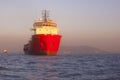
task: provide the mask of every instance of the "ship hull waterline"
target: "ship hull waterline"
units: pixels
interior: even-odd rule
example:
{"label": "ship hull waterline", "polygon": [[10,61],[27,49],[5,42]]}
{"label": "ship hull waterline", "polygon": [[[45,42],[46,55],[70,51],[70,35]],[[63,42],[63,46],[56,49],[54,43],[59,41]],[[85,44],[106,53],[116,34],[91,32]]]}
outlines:
{"label": "ship hull waterline", "polygon": [[57,54],[57,50],[56,52],[50,51],[31,51],[33,52],[28,51],[30,52],[25,52],[25,54],[30,55],[34,55],[47,56],[56,56]]}

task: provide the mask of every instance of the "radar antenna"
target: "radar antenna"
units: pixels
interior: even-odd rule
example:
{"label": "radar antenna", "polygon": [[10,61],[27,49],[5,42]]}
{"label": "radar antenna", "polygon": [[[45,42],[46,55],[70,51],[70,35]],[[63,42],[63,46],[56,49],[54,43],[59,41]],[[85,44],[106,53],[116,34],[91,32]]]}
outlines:
{"label": "radar antenna", "polygon": [[48,21],[49,13],[47,10],[43,10],[42,13],[43,21],[47,22]]}

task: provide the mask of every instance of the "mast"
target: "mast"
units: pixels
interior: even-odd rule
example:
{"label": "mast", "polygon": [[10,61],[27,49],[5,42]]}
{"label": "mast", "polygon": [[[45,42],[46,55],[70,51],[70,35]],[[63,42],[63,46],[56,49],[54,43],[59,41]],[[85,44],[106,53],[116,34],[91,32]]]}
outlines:
{"label": "mast", "polygon": [[42,13],[42,17],[44,22],[47,22],[48,21],[49,13],[47,10],[43,10]]}

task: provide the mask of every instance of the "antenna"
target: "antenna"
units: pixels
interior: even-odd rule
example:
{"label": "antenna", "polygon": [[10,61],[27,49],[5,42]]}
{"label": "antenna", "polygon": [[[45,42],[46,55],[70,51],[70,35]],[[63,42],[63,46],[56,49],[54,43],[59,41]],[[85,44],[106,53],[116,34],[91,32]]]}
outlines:
{"label": "antenna", "polygon": [[47,10],[43,10],[42,13],[43,21],[47,22],[48,21],[49,13]]}

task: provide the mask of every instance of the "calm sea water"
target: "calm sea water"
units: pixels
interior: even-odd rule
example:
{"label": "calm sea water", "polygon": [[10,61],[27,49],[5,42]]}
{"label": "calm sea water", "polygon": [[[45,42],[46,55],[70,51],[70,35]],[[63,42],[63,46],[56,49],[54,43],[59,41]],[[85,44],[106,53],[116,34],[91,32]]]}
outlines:
{"label": "calm sea water", "polygon": [[98,54],[100,55],[92,54],[87,55],[89,54],[84,55],[80,54],[64,54],[56,56],[35,56],[20,54],[0,54],[0,80],[120,80],[120,54]]}

